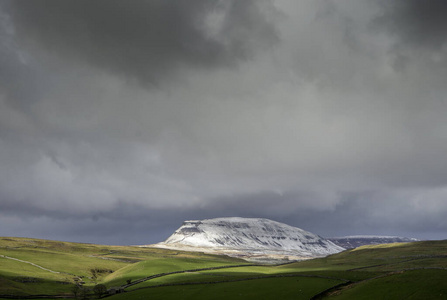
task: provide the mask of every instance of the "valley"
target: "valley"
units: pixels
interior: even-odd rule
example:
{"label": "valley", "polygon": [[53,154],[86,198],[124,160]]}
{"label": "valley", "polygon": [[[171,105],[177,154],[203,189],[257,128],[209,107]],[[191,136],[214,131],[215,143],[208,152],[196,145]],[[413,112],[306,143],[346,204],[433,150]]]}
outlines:
{"label": "valley", "polygon": [[[302,299],[447,299],[447,241],[428,241],[364,246],[320,258],[272,265],[256,264],[226,256],[156,248],[129,246],[111,246],[53,241],[24,238],[5,237],[0,239],[0,299],[57,299],[61,298],[94,299],[105,297],[112,300],[117,299]],[[102,292],[98,287],[106,287]]]}

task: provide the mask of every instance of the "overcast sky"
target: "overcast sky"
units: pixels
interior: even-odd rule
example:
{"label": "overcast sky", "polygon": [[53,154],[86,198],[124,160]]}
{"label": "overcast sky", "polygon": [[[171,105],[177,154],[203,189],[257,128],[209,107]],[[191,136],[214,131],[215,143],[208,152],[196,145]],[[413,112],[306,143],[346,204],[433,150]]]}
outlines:
{"label": "overcast sky", "polygon": [[427,239],[447,239],[447,7],[446,0],[190,0],[186,1],[46,0],[0,0],[0,236],[19,236],[111,244],[148,244],[164,240],[186,220],[231,216],[267,218],[293,225],[326,237],[359,234],[399,235]]}

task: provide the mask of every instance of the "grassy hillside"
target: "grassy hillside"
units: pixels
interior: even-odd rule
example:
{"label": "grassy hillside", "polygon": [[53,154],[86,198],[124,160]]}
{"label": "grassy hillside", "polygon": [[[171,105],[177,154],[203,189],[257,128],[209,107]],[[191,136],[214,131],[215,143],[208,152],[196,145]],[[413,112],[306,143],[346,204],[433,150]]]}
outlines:
{"label": "grassy hillside", "polygon": [[447,299],[447,241],[436,241],[365,246],[323,258],[275,266],[252,265],[240,260],[227,257],[149,248],[93,245],[20,238],[0,238],[0,297],[47,295],[48,299],[58,295],[81,298],[95,298],[92,288],[98,284],[104,285],[109,291],[116,290],[123,292],[107,298],[112,300],[127,299],[335,299]]}
{"label": "grassy hillside", "polygon": [[353,284],[333,293],[328,299],[360,299],[358,300],[367,299],[447,299],[447,274],[446,270],[428,269],[400,271],[370,280],[364,281],[357,284]]}
{"label": "grassy hillside", "polygon": [[111,287],[126,284],[127,280],[134,280],[147,275],[169,271],[182,270],[204,266],[213,266],[234,265],[246,262],[223,256],[218,256],[150,248],[144,248],[128,246],[109,246],[63,242],[23,238],[0,238],[0,295],[66,295],[71,296],[76,285],[92,288],[97,284],[104,283]]}

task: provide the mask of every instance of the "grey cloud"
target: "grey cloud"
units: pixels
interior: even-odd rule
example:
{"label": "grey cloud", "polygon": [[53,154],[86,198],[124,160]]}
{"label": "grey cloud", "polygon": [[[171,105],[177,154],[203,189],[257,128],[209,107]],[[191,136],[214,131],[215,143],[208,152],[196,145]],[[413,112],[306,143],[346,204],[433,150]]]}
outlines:
{"label": "grey cloud", "polygon": [[177,69],[184,67],[211,69],[219,67],[232,66],[243,60],[249,59],[259,49],[277,43],[278,37],[271,17],[274,7],[267,1],[137,1],[125,2],[112,0],[88,1],[19,1],[6,2],[5,9],[12,17],[20,42],[31,47],[39,46],[45,50],[49,55],[72,59],[76,62],[85,62],[121,75],[129,81],[137,81],[145,85],[156,85],[169,76],[174,76]]}
{"label": "grey cloud", "polygon": [[[326,237],[349,235],[374,234],[407,236],[425,239],[441,239],[445,237],[444,233],[447,228],[447,223],[442,216],[447,212],[446,207],[441,205],[442,200],[446,195],[445,189],[441,189],[436,192],[429,190],[386,190],[380,190],[358,191],[340,191],[334,195],[334,205],[321,205],[321,196],[316,191],[312,194],[308,192],[289,192],[282,195],[272,193],[258,194],[237,197],[234,202],[217,203],[217,208],[225,215],[238,215],[248,217],[266,217],[311,231]],[[319,203],[319,207],[303,204],[303,200]]]}
{"label": "grey cloud", "polygon": [[[123,201],[119,203],[112,209],[80,215],[73,214],[68,211],[64,212],[36,211],[30,207],[15,207],[10,210],[2,208],[0,215],[0,235],[5,236],[15,231],[15,235],[109,244],[147,244],[163,241],[186,220],[231,216],[250,217],[265,217],[307,230],[326,237],[362,234],[373,234],[408,236],[423,239],[442,239],[447,228],[444,217],[447,210],[430,200],[419,198],[424,194],[428,196],[427,192],[411,194],[407,192],[398,195],[394,192],[372,191],[363,191],[359,192],[342,192],[338,194],[338,204],[330,208],[300,206],[297,200],[306,193],[289,193],[289,196],[270,193],[236,196],[234,201],[214,201],[205,206],[181,209],[152,209]],[[284,206],[288,209],[276,210],[275,206]],[[310,201],[318,201],[318,199],[311,197]],[[438,196],[445,197],[445,191]]]}
{"label": "grey cloud", "polygon": [[36,82],[35,78],[39,72],[34,66],[27,64],[23,54],[16,50],[18,48],[14,40],[13,34],[14,32],[12,28],[13,26],[9,17],[0,8],[0,89],[0,93],[4,95],[7,102],[12,108],[20,110],[27,110],[41,92],[41,86]]}
{"label": "grey cloud", "polygon": [[[11,18],[2,23],[0,70],[0,235],[25,235],[94,242],[97,236],[105,243],[140,243],[161,241],[185,220],[229,216],[272,218],[326,236],[349,234],[403,234],[440,238],[445,230],[447,162],[445,80],[440,69],[429,64],[428,46],[422,50],[406,41],[400,70],[389,60],[397,54],[389,50],[404,41],[384,23],[379,31],[371,26],[381,14],[397,12],[374,2],[345,0],[335,1],[304,0],[268,2],[269,1],[175,2],[134,2],[118,13],[117,7],[125,2],[78,2],[2,1],[2,8]],[[164,44],[173,43],[178,46],[164,52],[151,48],[147,37]],[[165,82],[156,88],[146,88],[157,80]],[[127,237],[126,227],[135,228],[134,235]],[[155,34],[155,28],[163,28],[164,35]],[[137,79],[145,85],[128,85]],[[278,11],[285,17],[278,22]],[[164,28],[163,23],[178,26]]]}
{"label": "grey cloud", "polygon": [[377,25],[384,26],[389,33],[396,35],[402,43],[418,48],[430,48],[433,50],[441,50],[445,44],[447,39],[447,21],[445,17],[447,10],[447,2],[440,0],[425,1],[415,0],[397,0],[393,1],[380,1],[383,8],[383,12],[381,16],[376,19]]}
{"label": "grey cloud", "polygon": [[447,22],[445,18],[447,11],[447,6],[446,2],[441,0],[428,1],[408,0],[410,1],[398,0],[394,1],[378,1],[381,8],[381,13],[371,23],[373,28],[392,37],[394,41],[390,49],[389,53],[392,59],[395,70],[402,72],[413,66],[417,71],[426,68],[431,69],[433,73],[437,73],[437,81],[444,86],[447,72],[447,58],[446,54],[447,30]]}

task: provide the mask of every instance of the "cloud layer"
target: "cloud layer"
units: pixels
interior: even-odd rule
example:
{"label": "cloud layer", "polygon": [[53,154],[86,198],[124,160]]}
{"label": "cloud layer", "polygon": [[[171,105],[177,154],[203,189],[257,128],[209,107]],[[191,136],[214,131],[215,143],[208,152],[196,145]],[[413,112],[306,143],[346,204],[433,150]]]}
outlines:
{"label": "cloud layer", "polygon": [[[426,238],[442,238],[447,226],[443,216],[447,210],[446,195],[447,163],[444,158],[447,151],[445,40],[442,14],[447,8],[442,1],[311,1],[155,1],[124,3],[120,1],[0,1],[0,229],[0,235],[21,235],[94,242],[138,244],[161,241],[185,219],[230,216],[267,217],[327,236],[349,234],[398,234]],[[129,226],[142,232],[124,239]]]}
{"label": "cloud layer", "polygon": [[40,47],[49,54],[80,63],[94,65],[106,71],[121,75],[127,81],[135,80],[144,85],[155,85],[168,77],[172,77],[178,68],[213,68],[233,66],[241,60],[249,58],[256,49],[274,44],[277,40],[276,31],[266,16],[273,7],[267,1],[211,1],[195,0],[186,2],[178,1],[142,1],[131,3],[102,0],[93,2],[84,0],[63,2],[50,0],[45,2],[13,1],[8,4],[9,12],[23,44]]}

